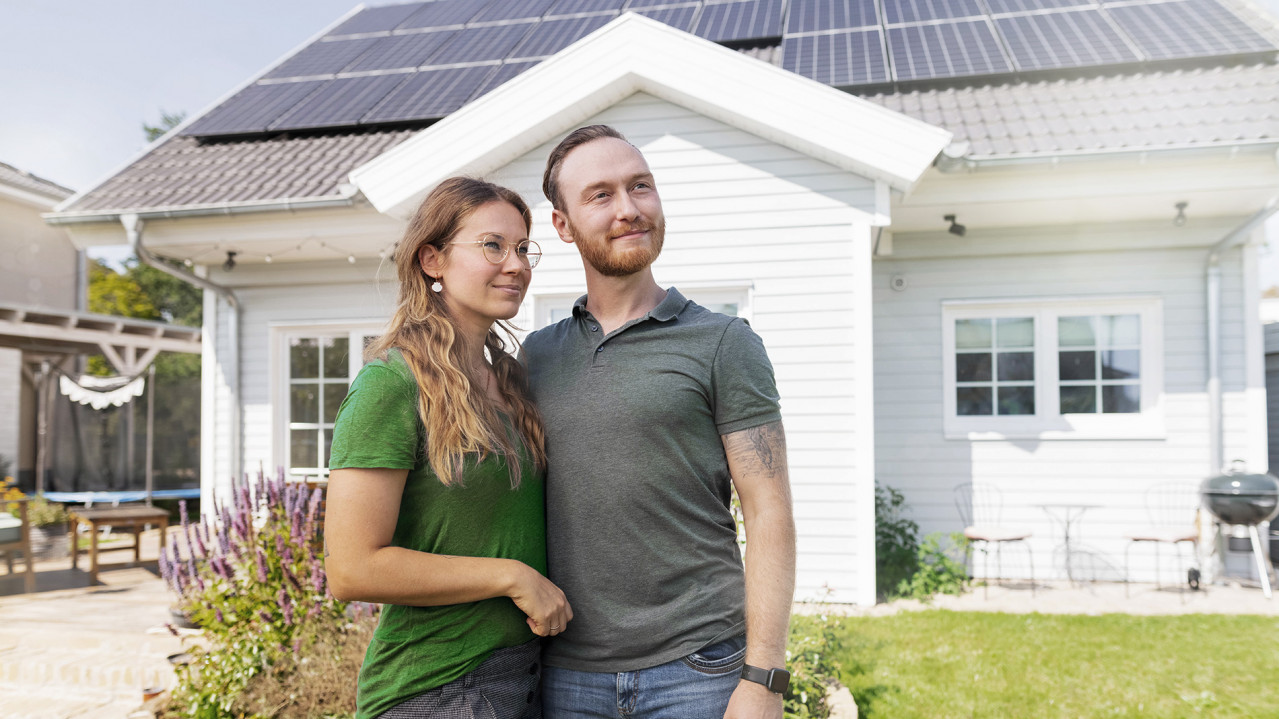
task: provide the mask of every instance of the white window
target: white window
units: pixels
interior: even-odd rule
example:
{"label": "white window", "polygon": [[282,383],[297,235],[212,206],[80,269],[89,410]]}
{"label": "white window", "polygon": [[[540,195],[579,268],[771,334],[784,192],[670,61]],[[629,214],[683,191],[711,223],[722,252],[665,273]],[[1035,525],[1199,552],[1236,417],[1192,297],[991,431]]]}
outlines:
{"label": "white window", "polygon": [[1155,298],[1121,298],[1041,299],[1003,301],[955,301],[943,303],[943,325],[945,434],[949,438],[984,439],[1029,438],[1049,439],[1116,438],[1162,438],[1162,318],[1160,301]]}
{"label": "white window", "polygon": [[327,465],[337,411],[345,397],[350,383],[361,367],[363,349],[377,334],[372,327],[275,327],[274,360],[277,389],[275,393],[276,462],[286,468],[287,476],[295,478],[328,476]]}

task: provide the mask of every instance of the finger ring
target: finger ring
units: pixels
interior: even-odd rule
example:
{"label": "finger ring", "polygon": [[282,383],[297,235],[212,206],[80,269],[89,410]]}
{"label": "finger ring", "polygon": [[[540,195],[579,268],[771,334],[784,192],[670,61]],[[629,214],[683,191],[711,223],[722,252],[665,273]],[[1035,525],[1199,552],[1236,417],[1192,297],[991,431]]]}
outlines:
{"label": "finger ring", "polygon": [[557,626],[553,626],[549,627],[550,631],[558,631],[562,628],[560,626],[556,625]]}

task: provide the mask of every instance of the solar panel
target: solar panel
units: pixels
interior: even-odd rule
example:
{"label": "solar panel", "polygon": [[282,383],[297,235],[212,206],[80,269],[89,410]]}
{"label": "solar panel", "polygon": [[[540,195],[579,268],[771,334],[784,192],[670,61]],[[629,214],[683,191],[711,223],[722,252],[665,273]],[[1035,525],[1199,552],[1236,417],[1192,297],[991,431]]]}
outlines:
{"label": "solar panel", "polygon": [[328,33],[328,36],[385,31],[393,30],[421,7],[421,3],[406,4],[367,8],[356,14]]}
{"label": "solar panel", "polygon": [[497,71],[484,80],[472,96],[472,100],[479,98],[517,76],[541,61],[520,61],[506,63],[500,66]]}
{"label": "solar panel", "polygon": [[462,106],[497,68],[497,64],[420,71],[392,91],[388,96],[362,119],[365,124],[444,117]]}
{"label": "solar panel", "polygon": [[389,69],[414,68],[425,65],[432,55],[459,31],[455,30],[447,30],[400,35],[395,35],[379,38],[370,50],[347,68],[347,72],[358,72]]}
{"label": "solar panel", "polygon": [[698,4],[695,0],[629,0],[624,7],[624,11],[633,11],[664,6]]}
{"label": "solar panel", "polygon": [[316,42],[304,48],[269,72],[263,77],[270,79],[337,74],[379,41],[375,37],[355,39]]}
{"label": "solar panel", "polygon": [[328,80],[305,81],[250,85],[185,129],[182,134],[193,136],[240,134],[265,132],[272,121],[287,111],[310,94],[329,82]]}
{"label": "solar panel", "polygon": [[269,130],[304,129],[353,125],[358,124],[363,115],[385,97],[397,86],[410,77],[408,73],[376,76],[341,78],[332,81],[297,104],[269,125]]}
{"label": "solar panel", "polygon": [[1004,37],[1018,69],[1023,70],[1088,66],[1136,61],[1140,59],[1128,46],[1097,8],[1055,13],[1015,16],[996,18],[998,32]]}
{"label": "solar panel", "polygon": [[424,4],[397,28],[403,30],[466,24],[492,1],[500,3],[506,0],[437,0]]}
{"label": "solar panel", "polygon": [[774,37],[782,36],[783,9],[782,0],[738,0],[731,2],[704,5],[693,33],[701,37],[717,42]]}
{"label": "solar panel", "polygon": [[874,0],[791,0],[786,26],[786,33],[790,34],[808,32],[878,26],[879,22]]}
{"label": "solar panel", "polygon": [[830,34],[785,37],[783,41],[783,68],[829,85],[841,86],[887,82],[889,78],[884,56],[882,37],[879,28],[864,30],[853,30]]}
{"label": "solar panel", "polygon": [[888,24],[904,23],[966,17],[979,17],[985,14],[977,0],[883,0],[885,20]]}
{"label": "solar panel", "polygon": [[636,14],[651,18],[657,21],[685,32],[690,31],[699,7],[695,5],[690,6],[635,10]]}
{"label": "solar panel", "polygon": [[888,46],[896,80],[900,81],[1010,72],[1012,67],[1000,48],[999,43],[986,20],[930,25],[920,25],[893,27],[888,28]]}
{"label": "solar panel", "polygon": [[1096,7],[1098,4],[1097,0],[987,0],[992,12],[996,14],[1058,9],[1072,7]]}
{"label": "solar panel", "polygon": [[1183,2],[1170,2],[1157,5],[1109,6],[1105,9],[1150,59],[1160,59],[1252,53],[1273,50],[1274,46],[1227,9],[1210,0],[1190,0]]}
{"label": "solar panel", "polygon": [[472,27],[457,31],[450,40],[431,59],[431,63],[435,65],[468,62],[479,62],[505,59],[511,51],[538,23],[529,22],[515,24]]}
{"label": "solar panel", "polygon": [[550,17],[580,13],[599,12],[606,12],[610,11],[617,12],[621,10],[625,0],[558,0],[547,10],[546,17]]}
{"label": "solar panel", "polygon": [[538,58],[555,54],[575,41],[603,26],[613,19],[611,16],[601,15],[553,20],[544,20],[517,45],[508,56],[511,58]]}
{"label": "solar panel", "polygon": [[470,22],[480,22],[522,19],[541,18],[554,0],[521,0],[517,2],[494,2],[490,4],[472,18]]}

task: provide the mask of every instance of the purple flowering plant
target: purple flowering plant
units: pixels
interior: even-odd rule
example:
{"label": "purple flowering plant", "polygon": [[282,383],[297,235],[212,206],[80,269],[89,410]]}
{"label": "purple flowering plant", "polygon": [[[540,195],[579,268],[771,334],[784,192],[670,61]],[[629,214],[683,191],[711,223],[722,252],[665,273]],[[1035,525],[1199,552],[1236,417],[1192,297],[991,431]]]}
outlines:
{"label": "purple flowering plant", "polygon": [[188,515],[184,501],[181,506],[182,535],[161,554],[160,571],[178,598],[177,607],[204,631],[208,647],[194,652],[195,660],[179,678],[179,697],[192,716],[221,716],[250,679],[286,659],[297,660],[316,635],[317,628],[339,628],[347,625],[347,603],[335,599],[328,589],[322,556],[318,515],[323,490],[309,490],[303,482],[287,482],[281,469],[273,480],[260,473],[255,480],[234,481],[228,502],[214,499],[213,509],[194,522]]}

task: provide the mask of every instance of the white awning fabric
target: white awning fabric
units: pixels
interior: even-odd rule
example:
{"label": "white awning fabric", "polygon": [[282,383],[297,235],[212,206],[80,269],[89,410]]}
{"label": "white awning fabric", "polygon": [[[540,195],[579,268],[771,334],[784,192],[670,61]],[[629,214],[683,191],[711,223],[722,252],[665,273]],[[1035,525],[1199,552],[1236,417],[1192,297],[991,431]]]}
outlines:
{"label": "white awning fabric", "polygon": [[65,375],[60,375],[59,380],[60,392],[71,400],[83,405],[88,405],[97,410],[110,406],[121,406],[142,395],[145,388],[145,379],[139,376],[123,385],[119,385],[121,378],[106,378],[83,375],[76,381]]}

